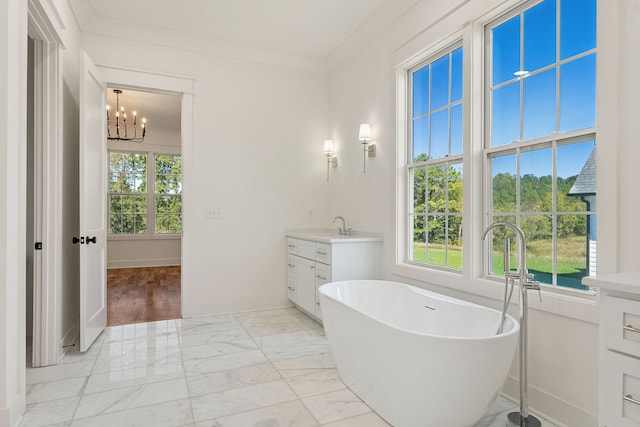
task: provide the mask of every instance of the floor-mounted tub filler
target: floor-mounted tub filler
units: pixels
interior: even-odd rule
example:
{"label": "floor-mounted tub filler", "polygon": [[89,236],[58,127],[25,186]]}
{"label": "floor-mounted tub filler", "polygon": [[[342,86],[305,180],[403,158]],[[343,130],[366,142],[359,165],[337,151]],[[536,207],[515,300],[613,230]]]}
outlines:
{"label": "floor-mounted tub filler", "polygon": [[394,427],[440,426],[455,427],[472,426],[481,418],[500,392],[513,361],[518,340],[519,323],[510,316],[506,316],[502,332],[496,335],[496,328],[501,319],[501,313],[495,310],[401,283],[369,280],[354,280],[326,284],[319,288],[324,327],[336,361],[338,372],[347,386]]}

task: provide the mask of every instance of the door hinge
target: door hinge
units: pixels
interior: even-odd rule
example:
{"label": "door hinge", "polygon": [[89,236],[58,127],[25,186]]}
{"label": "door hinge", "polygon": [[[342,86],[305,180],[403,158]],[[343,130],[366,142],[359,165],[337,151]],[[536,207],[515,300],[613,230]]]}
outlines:
{"label": "door hinge", "polygon": [[35,250],[42,250],[43,248],[43,243],[41,242],[35,242]]}

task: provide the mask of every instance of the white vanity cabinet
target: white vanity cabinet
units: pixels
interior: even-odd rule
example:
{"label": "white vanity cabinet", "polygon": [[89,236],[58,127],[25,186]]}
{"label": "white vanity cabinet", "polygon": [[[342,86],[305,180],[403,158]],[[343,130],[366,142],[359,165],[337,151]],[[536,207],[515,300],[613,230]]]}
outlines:
{"label": "white vanity cabinet", "polygon": [[599,297],[599,407],[599,427],[636,427],[640,425],[640,273],[621,273],[583,279],[583,283],[600,288]]}
{"label": "white vanity cabinet", "polygon": [[327,233],[300,231],[287,232],[287,294],[290,300],[298,307],[318,320],[322,318],[317,288],[328,282],[355,279],[381,279],[382,239],[379,235],[370,233],[362,233],[351,236],[332,235]]}

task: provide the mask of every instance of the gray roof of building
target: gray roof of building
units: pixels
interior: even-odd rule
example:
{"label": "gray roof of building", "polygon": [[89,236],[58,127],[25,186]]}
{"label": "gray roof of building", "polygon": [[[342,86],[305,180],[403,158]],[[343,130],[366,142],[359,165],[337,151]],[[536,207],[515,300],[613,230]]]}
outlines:
{"label": "gray roof of building", "polygon": [[586,195],[596,195],[596,156],[595,158],[596,148],[594,148],[584,165],[576,180],[567,195],[575,196]]}

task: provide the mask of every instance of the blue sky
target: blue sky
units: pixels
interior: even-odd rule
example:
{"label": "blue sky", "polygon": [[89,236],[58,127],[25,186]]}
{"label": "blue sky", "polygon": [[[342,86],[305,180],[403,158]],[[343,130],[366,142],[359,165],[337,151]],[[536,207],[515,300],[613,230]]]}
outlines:
{"label": "blue sky", "polygon": [[[596,45],[596,0],[546,0],[496,27],[491,32],[492,51],[491,64],[492,106],[491,143],[494,147],[516,141],[533,139],[595,126],[595,81],[596,65],[594,49]],[[414,121],[414,157],[421,153],[429,153],[431,158],[440,158],[450,154],[459,154],[462,150],[462,106],[458,103],[462,97],[462,47],[413,74],[414,93],[413,102],[414,117],[433,112]],[[558,176],[567,177],[578,174],[594,146],[593,141],[558,149]],[[521,173],[533,173],[540,176],[551,174],[551,150],[544,150],[539,153],[527,153],[524,157],[527,164],[521,168]],[[501,166],[506,160],[496,163],[494,171],[515,173],[515,166]],[[449,118],[451,122],[451,135],[449,135]],[[515,75],[519,72],[526,71],[522,76]],[[432,142],[429,148],[429,134]]]}

